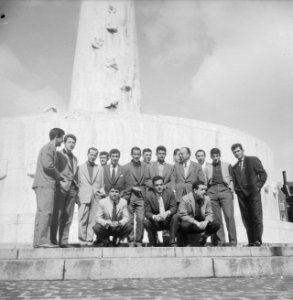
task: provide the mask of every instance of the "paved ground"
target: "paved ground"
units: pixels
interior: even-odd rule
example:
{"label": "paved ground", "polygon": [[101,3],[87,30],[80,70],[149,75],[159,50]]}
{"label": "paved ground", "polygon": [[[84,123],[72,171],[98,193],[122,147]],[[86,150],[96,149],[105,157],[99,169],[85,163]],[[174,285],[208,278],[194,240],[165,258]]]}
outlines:
{"label": "paved ground", "polygon": [[250,299],[265,300],[270,299],[274,300],[279,299],[293,299],[293,278],[273,277],[275,278],[250,278],[198,279],[194,278],[176,279],[125,279],[90,281],[47,281],[13,282],[0,282],[0,299],[118,299],[194,299],[199,300],[204,299],[231,300],[239,299],[243,300]]}

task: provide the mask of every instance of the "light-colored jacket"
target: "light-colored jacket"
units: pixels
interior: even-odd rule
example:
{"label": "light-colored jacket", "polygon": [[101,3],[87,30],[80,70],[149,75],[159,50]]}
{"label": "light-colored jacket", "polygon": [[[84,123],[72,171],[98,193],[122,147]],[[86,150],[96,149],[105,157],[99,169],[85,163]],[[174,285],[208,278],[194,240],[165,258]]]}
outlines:
{"label": "light-colored jacket", "polygon": [[87,163],[83,163],[85,164],[80,165],[78,171],[78,184],[79,190],[78,194],[79,202],[82,203],[91,203],[92,199],[97,199],[101,198],[97,195],[98,190],[102,193],[104,193],[103,173],[103,169],[102,167],[95,164],[93,170],[93,175],[91,180],[90,177],[88,170]]}
{"label": "light-colored jacket", "polygon": [[39,153],[37,163],[35,176],[32,188],[42,187],[55,188],[56,184],[56,181],[59,181],[62,177],[59,171],[57,170],[56,165],[56,161],[57,157],[56,152],[56,148],[50,141],[49,143],[42,147]]}
{"label": "light-colored jacket", "polygon": [[[101,226],[106,226],[109,221],[112,221],[113,203],[109,196],[99,201],[98,206],[96,218],[96,223],[103,225]],[[120,198],[119,203],[118,203],[116,208],[117,220],[123,227],[129,220],[129,214],[128,209],[127,202],[124,198]]]}
{"label": "light-colored jacket", "polygon": [[[231,164],[224,162],[221,161],[221,168],[223,180],[224,182],[231,191],[232,193],[233,191],[232,170],[232,168]],[[211,164],[206,164],[205,170],[205,175],[207,179],[207,181],[208,187],[211,182],[213,177],[213,165]]]}
{"label": "light-colored jacket", "polygon": [[[194,200],[193,192],[192,192],[182,197],[178,210],[178,213],[182,220],[187,221],[191,223],[193,223],[197,214],[196,211],[195,198]],[[204,196],[204,200],[202,204],[199,208],[201,211],[201,215],[206,218],[204,219],[211,222],[213,221],[213,213],[210,199],[208,196]]]}

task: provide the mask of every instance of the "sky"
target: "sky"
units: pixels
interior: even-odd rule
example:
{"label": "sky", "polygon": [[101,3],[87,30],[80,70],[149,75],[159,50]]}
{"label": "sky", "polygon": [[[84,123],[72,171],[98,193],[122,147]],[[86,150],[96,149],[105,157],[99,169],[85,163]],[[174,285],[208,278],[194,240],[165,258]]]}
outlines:
{"label": "sky", "polygon": [[[244,1],[148,0],[135,1],[142,97],[142,112],[183,117],[221,124],[244,131],[265,141],[274,152],[276,171],[275,178],[281,181],[281,170],[287,170],[288,179],[293,181],[293,141],[292,137],[293,121],[292,114],[293,102],[293,1]],[[0,12],[5,12],[6,18],[0,20],[0,78],[1,82],[0,105],[0,116],[14,116],[41,112],[46,106],[55,105],[61,110],[66,110],[69,103],[71,79],[77,30],[80,0],[0,0]]]}

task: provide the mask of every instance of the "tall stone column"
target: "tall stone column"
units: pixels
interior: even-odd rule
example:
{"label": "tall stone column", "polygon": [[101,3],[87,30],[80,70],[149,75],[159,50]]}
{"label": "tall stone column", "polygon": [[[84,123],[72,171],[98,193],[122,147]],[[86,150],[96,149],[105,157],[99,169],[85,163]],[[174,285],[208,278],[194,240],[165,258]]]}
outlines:
{"label": "tall stone column", "polygon": [[72,83],[70,105],[70,110],[78,110],[100,112],[110,109],[122,112],[126,111],[135,112],[139,112],[140,108],[140,89],[137,50],[136,31],[134,9],[134,2],[131,0],[118,0],[114,1],[100,0],[82,0],[81,5],[79,24],[75,56]]}

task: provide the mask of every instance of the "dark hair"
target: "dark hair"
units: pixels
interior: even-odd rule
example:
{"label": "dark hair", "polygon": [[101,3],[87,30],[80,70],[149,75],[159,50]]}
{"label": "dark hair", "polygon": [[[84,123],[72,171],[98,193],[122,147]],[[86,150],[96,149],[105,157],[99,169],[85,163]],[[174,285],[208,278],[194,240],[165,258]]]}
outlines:
{"label": "dark hair", "polygon": [[217,154],[221,155],[221,151],[217,148],[212,148],[210,151],[210,155],[213,156],[211,155]]}
{"label": "dark hair", "polygon": [[119,191],[120,193],[121,189],[121,186],[119,185],[111,185],[109,189],[110,192],[112,188],[113,189],[114,189]]}
{"label": "dark hair", "polygon": [[201,181],[197,181],[193,183],[192,186],[192,190],[196,189],[197,190],[200,185],[206,185],[205,182]]}
{"label": "dark hair", "polygon": [[109,153],[110,158],[112,154],[118,154],[120,158],[120,151],[117,149],[111,149]]}
{"label": "dark hair", "polygon": [[166,147],[161,145],[162,146],[158,146],[156,149],[156,153],[158,153],[160,151],[164,151],[166,154],[167,150]]}
{"label": "dark hair", "polygon": [[151,152],[152,154],[152,150],[150,148],[146,148],[144,149],[143,150],[143,154],[145,154],[147,152]]}
{"label": "dark hair", "polygon": [[203,152],[204,154],[204,156],[206,156],[206,152],[204,150],[200,149],[195,152],[195,155],[196,157],[199,152]]}
{"label": "dark hair", "polygon": [[135,146],[131,149],[131,153],[132,155],[135,150],[140,151],[141,154],[141,149],[139,147]]}
{"label": "dark hair", "polygon": [[101,151],[99,155],[99,157],[106,155],[108,160],[109,158],[109,153],[106,151]]}
{"label": "dark hair", "polygon": [[64,136],[64,143],[66,143],[67,139],[70,138],[74,140],[76,143],[76,139],[77,140],[75,135],[71,134],[68,134]]}
{"label": "dark hair", "polygon": [[153,185],[156,181],[161,180],[164,182],[164,180],[162,176],[156,175],[158,176],[154,176],[152,180]]}
{"label": "dark hair", "polygon": [[191,151],[189,147],[182,147],[182,149],[186,149],[187,153],[190,155],[191,155]]}
{"label": "dark hair", "polygon": [[177,154],[180,150],[181,149],[178,148],[174,149],[173,154],[173,156],[177,155]]}
{"label": "dark hair", "polygon": [[56,138],[56,137],[59,138],[63,136],[64,134],[65,136],[65,134],[64,130],[63,130],[59,128],[54,128],[50,130],[49,135],[49,139],[52,140]]}
{"label": "dark hair", "polygon": [[93,147],[91,147],[89,148],[87,153],[89,154],[91,150],[99,152],[97,148]]}
{"label": "dark hair", "polygon": [[241,150],[244,150],[241,144],[240,143],[236,143],[231,146],[231,150],[233,151],[237,148],[239,147]]}

